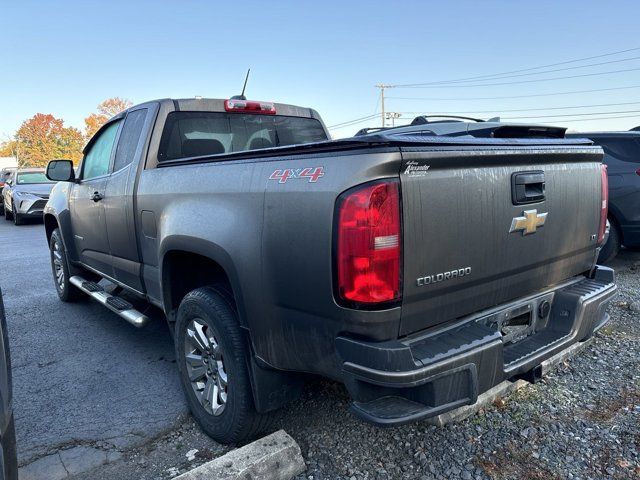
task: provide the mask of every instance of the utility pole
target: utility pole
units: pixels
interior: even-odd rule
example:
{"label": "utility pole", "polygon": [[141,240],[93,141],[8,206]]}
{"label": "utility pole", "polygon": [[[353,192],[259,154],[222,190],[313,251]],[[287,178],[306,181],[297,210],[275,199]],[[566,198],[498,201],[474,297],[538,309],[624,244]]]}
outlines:
{"label": "utility pole", "polygon": [[392,85],[386,84],[376,84],[375,87],[381,89],[381,125],[383,129],[385,126],[385,103],[384,92],[386,88],[392,88]]}

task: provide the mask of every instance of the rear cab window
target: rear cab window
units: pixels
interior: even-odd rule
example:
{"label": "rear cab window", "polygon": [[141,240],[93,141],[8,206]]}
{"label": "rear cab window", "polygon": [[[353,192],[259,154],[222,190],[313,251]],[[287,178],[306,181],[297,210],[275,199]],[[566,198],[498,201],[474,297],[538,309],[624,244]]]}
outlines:
{"label": "rear cab window", "polygon": [[183,158],[220,154],[323,141],[328,139],[322,124],[317,119],[304,117],[216,112],[196,112],[181,111],[169,113],[161,138],[158,154],[158,162]]}

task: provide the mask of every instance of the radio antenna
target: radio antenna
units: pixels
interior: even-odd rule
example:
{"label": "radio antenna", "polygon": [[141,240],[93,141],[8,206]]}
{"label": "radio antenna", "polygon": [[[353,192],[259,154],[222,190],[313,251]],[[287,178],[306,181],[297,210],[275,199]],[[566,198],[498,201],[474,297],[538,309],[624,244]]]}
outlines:
{"label": "radio antenna", "polygon": [[243,87],[242,92],[239,96],[237,95],[232,97],[232,99],[241,100],[246,100],[245,93],[246,88],[250,72],[250,68],[249,68],[246,75]]}

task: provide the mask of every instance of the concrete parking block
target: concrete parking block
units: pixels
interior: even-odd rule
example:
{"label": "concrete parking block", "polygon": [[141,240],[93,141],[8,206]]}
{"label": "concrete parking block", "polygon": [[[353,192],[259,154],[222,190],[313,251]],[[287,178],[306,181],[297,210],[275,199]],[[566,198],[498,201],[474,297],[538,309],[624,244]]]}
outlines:
{"label": "concrete parking block", "polygon": [[288,480],[303,472],[306,468],[299,446],[283,429],[226,454],[177,477],[173,480]]}
{"label": "concrete parking block", "polygon": [[528,383],[523,380],[518,380],[514,382],[510,381],[505,381],[495,386],[489,390],[478,396],[477,401],[472,405],[467,405],[443,414],[427,419],[427,423],[441,427],[448,423],[460,421],[476,413],[481,409],[492,403],[497,399],[512,393]]}

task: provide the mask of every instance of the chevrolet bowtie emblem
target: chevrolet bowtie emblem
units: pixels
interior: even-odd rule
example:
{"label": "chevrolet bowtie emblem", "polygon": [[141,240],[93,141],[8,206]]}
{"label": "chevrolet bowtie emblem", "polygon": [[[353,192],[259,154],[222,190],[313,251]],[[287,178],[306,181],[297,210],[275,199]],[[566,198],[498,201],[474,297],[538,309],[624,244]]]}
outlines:
{"label": "chevrolet bowtie emblem", "polygon": [[523,236],[530,234],[535,233],[538,227],[544,226],[548,212],[538,214],[536,210],[525,210],[522,217],[513,217],[509,233],[518,232],[522,232]]}

